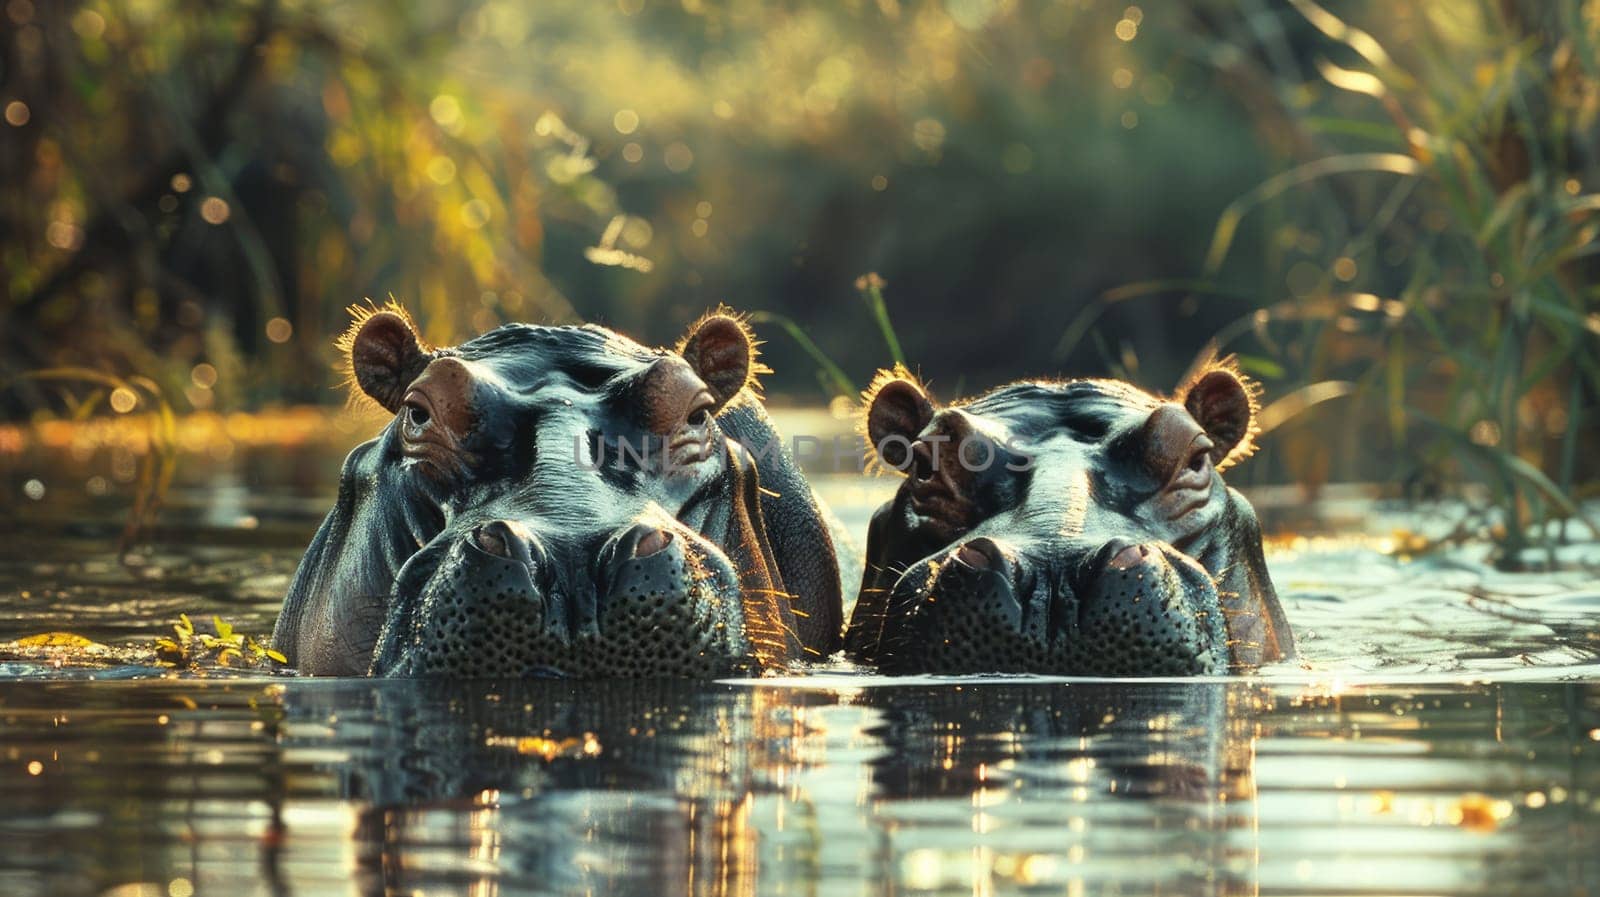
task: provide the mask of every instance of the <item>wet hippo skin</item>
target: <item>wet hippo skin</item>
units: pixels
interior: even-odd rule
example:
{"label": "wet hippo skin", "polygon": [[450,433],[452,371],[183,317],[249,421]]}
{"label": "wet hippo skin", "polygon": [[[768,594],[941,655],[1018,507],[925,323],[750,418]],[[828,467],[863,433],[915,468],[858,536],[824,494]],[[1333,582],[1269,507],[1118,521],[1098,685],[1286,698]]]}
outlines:
{"label": "wet hippo skin", "polygon": [[866,395],[865,428],[881,463],[906,477],[894,496],[872,518],[867,541],[867,564],[845,641],[849,656],[889,672],[1024,672],[1116,676],[1192,675],[1244,670],[1293,655],[1293,639],[1265,567],[1258,519],[1244,497],[1224,484],[1218,472],[1252,454],[1257,389],[1229,363],[1207,363],[1168,399],[1110,379],[1021,382],[942,408],[906,370],[882,371]]}
{"label": "wet hippo skin", "polygon": [[320,675],[511,676],[713,676],[754,671],[827,655],[838,649],[842,626],[839,577],[832,542],[815,498],[781,446],[761,451],[776,436],[755,392],[755,343],[738,316],[715,312],[693,325],[675,350],[649,349],[605,328],[508,324],[454,348],[426,349],[403,312],[364,309],[343,341],[356,385],[394,416],[379,436],[353,450],[343,466],[337,502],[311,543],[293,580],[272,640],[300,672]]}

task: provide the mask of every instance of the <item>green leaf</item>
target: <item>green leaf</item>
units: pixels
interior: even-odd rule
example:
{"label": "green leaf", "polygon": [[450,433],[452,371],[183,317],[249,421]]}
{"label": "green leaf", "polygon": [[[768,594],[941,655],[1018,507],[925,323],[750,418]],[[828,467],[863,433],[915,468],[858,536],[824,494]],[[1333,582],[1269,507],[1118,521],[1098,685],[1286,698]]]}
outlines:
{"label": "green leaf", "polygon": [[1206,258],[1204,269],[1208,276],[1213,275],[1220,269],[1245,213],[1291,188],[1328,176],[1347,173],[1374,172],[1390,173],[1405,176],[1415,176],[1423,172],[1423,166],[1413,157],[1396,153],[1360,153],[1327,157],[1303,164],[1276,175],[1247,192],[1229,205],[1219,217]]}
{"label": "green leaf", "polygon": [[1498,233],[1530,198],[1530,184],[1525,181],[1516,184],[1505,192],[1498,200],[1493,211],[1478,232],[1475,239],[1480,246],[1488,246]]}
{"label": "green leaf", "polygon": [[860,281],[862,295],[873,315],[891,358],[898,365],[905,365],[906,361],[888,313],[887,306],[879,286],[881,282],[875,274],[867,274]]}
{"label": "green leaf", "polygon": [[1596,538],[1600,538],[1600,524],[1564,494],[1563,490],[1536,467],[1513,453],[1505,453],[1505,460],[1512,472],[1532,485],[1565,513],[1583,523]]}
{"label": "green leaf", "polygon": [[774,312],[758,311],[750,314],[749,319],[752,323],[773,323],[781,327],[814,361],[836,395],[848,397],[855,397],[859,390],[844,372],[804,331],[793,319]]}

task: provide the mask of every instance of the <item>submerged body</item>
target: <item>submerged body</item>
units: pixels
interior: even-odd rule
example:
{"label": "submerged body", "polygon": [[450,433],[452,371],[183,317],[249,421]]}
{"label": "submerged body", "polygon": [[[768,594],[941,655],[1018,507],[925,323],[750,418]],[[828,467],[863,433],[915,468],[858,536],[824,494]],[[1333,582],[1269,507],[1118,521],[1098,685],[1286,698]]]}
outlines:
{"label": "submerged body", "polygon": [[404,316],[387,310],[362,317],[347,339],[355,382],[396,417],[378,437],[354,449],[344,465],[338,500],[300,563],[274,634],[274,644],[300,672],[323,675],[519,676],[710,676],[757,670],[835,651],[841,626],[837,563],[816,499],[781,449],[755,457],[745,447],[777,439],[753,390],[754,344],[740,320],[714,314],[695,324],[676,351],[649,349],[604,328],[506,325],[453,349],[424,350]]}
{"label": "submerged body", "polygon": [[866,569],[845,640],[853,658],[893,672],[1033,672],[1119,676],[1210,674],[1248,668],[1293,655],[1293,639],[1265,567],[1258,522],[1246,499],[1223,483],[1218,471],[1252,452],[1254,389],[1231,367],[1215,364],[1188,382],[1170,402],[1114,380],[1015,383],[972,400],[941,409],[905,371],[883,373],[870,392],[866,428],[882,462],[905,473],[907,480],[871,520]]}

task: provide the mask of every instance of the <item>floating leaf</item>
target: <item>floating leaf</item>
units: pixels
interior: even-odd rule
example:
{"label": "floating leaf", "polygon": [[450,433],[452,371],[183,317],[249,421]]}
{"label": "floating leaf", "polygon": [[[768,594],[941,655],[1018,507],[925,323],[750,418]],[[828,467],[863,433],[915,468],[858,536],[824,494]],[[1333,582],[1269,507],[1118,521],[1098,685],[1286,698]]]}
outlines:
{"label": "floating leaf", "polygon": [[81,648],[95,647],[97,643],[90,639],[74,633],[57,631],[38,634],[18,639],[15,644],[22,647]]}

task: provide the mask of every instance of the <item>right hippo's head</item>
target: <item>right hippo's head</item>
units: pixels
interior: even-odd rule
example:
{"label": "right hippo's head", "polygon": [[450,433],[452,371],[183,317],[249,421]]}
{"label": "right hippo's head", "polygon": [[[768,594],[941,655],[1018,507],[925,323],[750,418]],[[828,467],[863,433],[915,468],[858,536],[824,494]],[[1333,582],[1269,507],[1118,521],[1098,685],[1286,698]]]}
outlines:
{"label": "right hippo's head", "polygon": [[943,408],[906,371],[883,372],[867,395],[865,429],[881,463],[906,475],[894,498],[875,513],[868,536],[866,569],[845,646],[856,659],[894,671],[968,672],[1005,671],[1125,676],[1215,673],[1286,657],[1293,645],[1264,564],[1258,523],[1246,500],[1223,483],[1217,471],[1252,452],[1254,388],[1230,365],[1213,363],[1167,399],[1109,380],[1022,382]]}
{"label": "right hippo's head", "polygon": [[[395,416],[380,436],[356,448],[344,464],[339,499],[301,563],[273,639],[300,671],[313,673],[443,676],[707,676],[754,670],[832,649],[839,633],[837,574],[825,530],[808,552],[776,556],[766,530],[768,513],[796,526],[823,529],[809,491],[763,488],[764,472],[738,440],[759,439],[766,420],[751,389],[757,365],[752,337],[737,317],[713,313],[694,325],[676,350],[651,350],[604,328],[506,325],[452,349],[426,350],[402,313],[389,309],[362,315],[345,340],[355,384]],[[774,451],[761,462],[782,482],[788,458]],[[796,626],[808,608],[833,632]],[[791,602],[785,579],[801,581],[808,594]]]}

